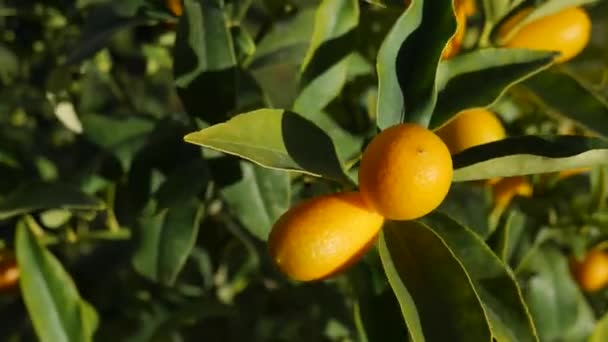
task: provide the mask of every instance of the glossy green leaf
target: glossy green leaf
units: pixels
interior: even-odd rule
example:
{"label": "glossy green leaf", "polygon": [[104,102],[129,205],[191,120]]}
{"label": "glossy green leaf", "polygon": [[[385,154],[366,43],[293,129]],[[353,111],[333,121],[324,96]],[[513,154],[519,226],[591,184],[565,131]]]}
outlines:
{"label": "glossy green leaf", "polygon": [[379,246],[382,263],[390,284],[399,302],[412,341],[491,341],[491,332],[480,299],[474,289],[472,281],[459,261],[443,240],[425,225],[415,221],[406,221],[402,222],[390,222],[386,224],[381,235]]}
{"label": "glossy green leaf", "polygon": [[486,312],[493,336],[498,341],[538,341],[535,328],[516,281],[510,270],[492,251],[481,238],[468,228],[461,225],[446,215],[438,213],[432,213],[423,219],[428,226],[444,243],[462,265],[469,276]]}
{"label": "glossy green leaf", "polygon": [[162,209],[159,213],[145,216],[141,219],[140,226],[139,244],[133,255],[132,262],[137,271],[148,278],[166,285],[173,285],[176,279],[196,241],[201,220],[205,210],[198,201],[192,200],[177,207]]}
{"label": "glossy green leaf", "polygon": [[608,142],[602,139],[579,136],[519,136],[470,148],[453,156],[453,162],[454,170],[453,181],[463,181],[553,172],[568,169],[604,164],[608,162]]}
{"label": "glossy green leaf", "polygon": [[178,92],[187,112],[191,115],[198,116],[211,123],[221,122],[225,119],[226,113],[234,108],[236,96],[236,58],[232,38],[227,20],[220,2],[213,0],[184,0],[184,14],[180,19],[173,53],[174,59],[174,74]]}
{"label": "glossy green leaf", "polygon": [[302,172],[317,176],[322,176],[337,180],[349,182],[337,157],[335,148],[331,140],[324,131],[311,122],[292,112],[276,109],[262,109],[238,115],[225,123],[218,124],[187,135],[183,138],[187,142],[238,156],[270,168]]}
{"label": "glossy green leaf", "polygon": [[430,123],[430,128],[437,128],[449,121],[453,116],[464,109],[490,106],[513,85],[545,69],[551,65],[555,54],[551,52],[517,49],[486,48],[462,55],[440,63],[438,71],[438,86],[440,90],[435,110]]}
{"label": "glossy green leaf", "polygon": [[597,0],[548,0],[535,7],[533,10],[515,25],[509,31],[506,35],[499,37],[498,44],[505,44],[524,26],[541,18],[554,14],[566,8],[582,6],[599,1]]}
{"label": "glossy green leaf", "polygon": [[603,136],[608,136],[608,120],[604,120],[608,115],[608,98],[602,95],[590,85],[570,74],[566,72],[563,70],[552,70],[538,75],[525,82],[524,85],[527,89],[531,90],[535,99],[543,105],[547,114],[568,118],[577,124]]}
{"label": "glossy green leaf", "polygon": [[545,246],[538,249],[532,254],[520,268],[531,275],[523,288],[525,298],[535,322],[541,341],[580,341],[587,337],[593,328],[594,324],[593,314],[583,295],[571,276],[566,256],[554,247]]}
{"label": "glossy green leaf", "polygon": [[378,91],[377,116],[377,126],[383,129],[402,122],[415,122],[427,127],[437,100],[436,74],[441,54],[446,44],[456,29],[456,23],[451,0],[441,0],[429,1],[419,0],[413,2],[397,21],[382,43],[377,58],[377,70],[379,82]]}
{"label": "glossy green leaf", "polygon": [[266,241],[271,228],[275,221],[289,208],[290,194],[290,178],[288,173],[282,171],[265,168],[246,162],[241,161],[242,179],[236,183],[222,189],[221,192],[223,197],[229,206],[229,210],[235,214],[243,225],[255,236],[261,240]]}
{"label": "glossy green leaf", "polygon": [[351,53],[355,46],[353,43],[355,30],[359,21],[359,5],[357,0],[329,0],[321,3],[316,12],[314,29],[309,47],[301,67],[300,93],[296,99],[293,107],[294,111],[302,113],[307,112],[315,112],[321,110],[338,95],[346,82]]}
{"label": "glossy green leaf", "polygon": [[70,185],[57,183],[45,183],[33,182],[19,188],[0,202],[0,220],[7,219],[19,215],[43,209],[71,209],[94,210],[101,210],[105,208],[105,204],[96,198],[86,194]]}
{"label": "glossy green leaf", "polygon": [[39,243],[24,221],[20,221],[17,226],[15,244],[18,265],[20,272],[20,285],[23,298],[35,331],[41,342],[52,342],[93,341],[92,336],[97,328],[98,318],[94,308],[89,303],[82,299],[74,282],[58,260],[46,249]]}

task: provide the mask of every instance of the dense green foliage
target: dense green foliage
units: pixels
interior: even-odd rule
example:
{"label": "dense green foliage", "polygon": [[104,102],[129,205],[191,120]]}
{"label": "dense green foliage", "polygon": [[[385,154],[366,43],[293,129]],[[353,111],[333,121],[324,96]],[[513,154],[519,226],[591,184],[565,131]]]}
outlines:
{"label": "dense green foliage", "polygon": [[[2,258],[16,258],[20,284],[6,287],[0,274],[0,340],[18,341],[398,341],[491,341],[608,341],[608,291],[583,292],[571,275],[568,262],[608,239],[608,120],[608,2],[583,0],[479,0],[468,24],[462,51],[450,60],[439,59],[456,26],[451,0],[414,0],[406,10],[404,1],[310,0],[184,0],[182,15],[160,0],[87,0],[70,1],[0,0],[0,273],[6,272]],[[417,221],[387,222],[375,248],[348,271],[322,282],[296,283],[278,273],[269,259],[265,241],[275,220],[292,205],[315,195],[356,188],[358,164],[363,147],[382,129],[401,122],[414,122],[435,130],[466,108],[486,106],[499,114],[511,138],[466,150],[454,156],[454,182],[446,200],[435,212]],[[554,65],[555,52],[500,48],[497,33],[500,24],[523,7],[535,5],[531,18],[540,18],[571,5],[585,5],[593,24],[591,41],[581,55],[566,64]],[[470,181],[526,174],[534,189],[532,198],[517,197],[507,208],[493,208],[491,188]],[[577,167],[593,167],[590,171],[566,178],[556,172]]]}

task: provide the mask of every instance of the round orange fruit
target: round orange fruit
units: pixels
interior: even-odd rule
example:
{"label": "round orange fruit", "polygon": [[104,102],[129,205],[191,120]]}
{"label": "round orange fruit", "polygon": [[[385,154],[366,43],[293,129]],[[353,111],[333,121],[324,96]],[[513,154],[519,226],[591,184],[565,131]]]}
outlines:
{"label": "round orange fruit", "polygon": [[439,206],[447,194],[451,184],[453,171],[452,166],[452,161],[449,150],[440,138],[431,131],[418,125],[406,123],[393,126],[379,133],[366,148],[363,154],[359,171],[359,184],[361,193],[371,207],[386,218],[394,220],[410,220],[424,216]]}

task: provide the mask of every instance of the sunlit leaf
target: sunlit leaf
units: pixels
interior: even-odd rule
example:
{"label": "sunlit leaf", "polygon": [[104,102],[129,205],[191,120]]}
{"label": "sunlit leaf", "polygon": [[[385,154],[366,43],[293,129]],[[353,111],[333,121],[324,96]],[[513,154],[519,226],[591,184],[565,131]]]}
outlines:
{"label": "sunlit leaf", "polygon": [[322,130],[311,122],[292,112],[276,109],[261,109],[255,111],[238,115],[226,123],[221,123],[187,135],[183,138],[187,142],[242,157],[263,166],[270,168],[302,172],[317,176],[322,176],[337,180],[351,182],[344,173],[331,140]]}
{"label": "sunlit leaf", "polygon": [[463,181],[522,175],[546,173],[575,168],[604,164],[608,162],[608,142],[602,139],[579,136],[518,136],[470,148],[453,156],[454,174],[453,181]]}

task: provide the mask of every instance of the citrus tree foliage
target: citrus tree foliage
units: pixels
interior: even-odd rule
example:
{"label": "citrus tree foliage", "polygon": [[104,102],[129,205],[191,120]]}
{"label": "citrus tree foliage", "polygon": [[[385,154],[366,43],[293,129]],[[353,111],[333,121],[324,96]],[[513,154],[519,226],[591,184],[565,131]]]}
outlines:
{"label": "citrus tree foliage", "polygon": [[[603,341],[608,340],[607,291],[586,292],[574,267],[591,248],[603,248],[608,232],[608,140],[608,2],[601,0],[469,0],[465,36],[457,56],[441,58],[459,25],[452,0],[186,0],[4,1],[0,7],[0,340],[83,341],[118,339],[128,341],[406,341]],[[438,209],[418,221],[387,221],[373,249],[348,270],[327,280],[308,283],[290,281],[273,267],[265,244],[273,223],[291,206],[313,196],[357,188],[359,160],[364,147],[381,130],[402,122],[415,123],[436,131],[466,108],[485,107],[497,113],[508,130],[508,139],[469,148],[453,156],[454,175],[450,193]],[[505,42],[527,24],[573,6],[583,6],[592,19],[591,40],[582,53],[566,63],[556,63],[559,51],[505,48]],[[507,207],[496,208],[486,178],[525,176],[534,195],[514,198]],[[529,6],[526,17],[505,34],[500,27]]]}

